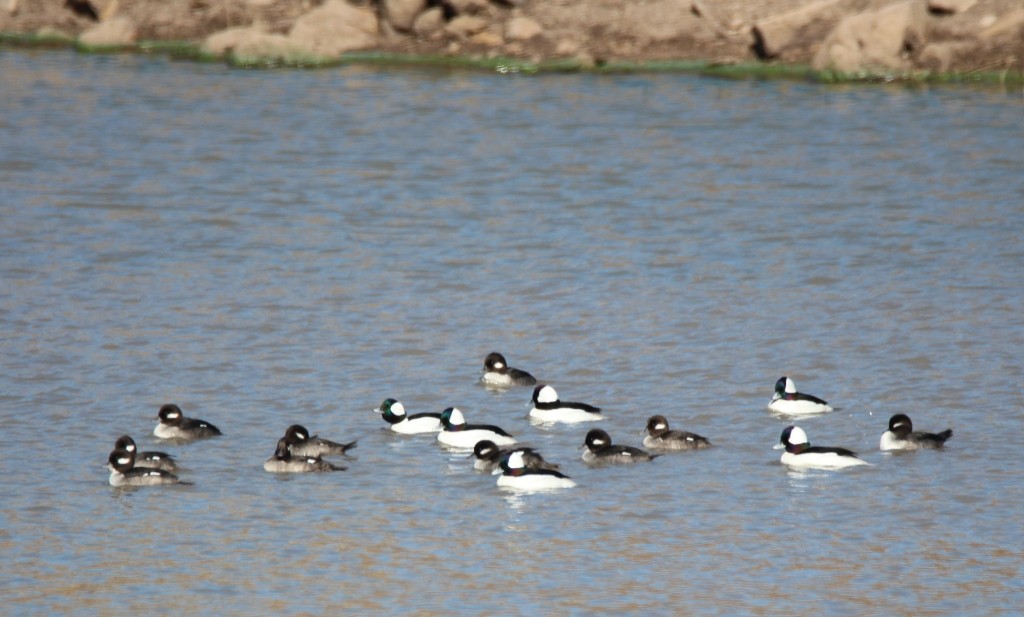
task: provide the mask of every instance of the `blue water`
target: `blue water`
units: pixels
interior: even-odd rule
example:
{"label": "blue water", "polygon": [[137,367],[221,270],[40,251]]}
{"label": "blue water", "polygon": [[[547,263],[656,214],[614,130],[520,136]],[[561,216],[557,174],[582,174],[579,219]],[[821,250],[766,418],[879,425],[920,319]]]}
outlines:
{"label": "blue water", "polygon": [[[690,614],[995,615],[1016,613],[1024,602],[1021,567],[1024,297],[1024,107],[1020,93],[967,89],[850,88],[786,82],[724,81],[672,75],[524,75],[344,68],[320,71],[248,72],[141,56],[85,56],[0,50],[0,375],[0,589],[3,614],[396,614]],[[529,388],[492,392],[475,383],[485,355],[494,349],[557,388],[563,398],[601,405],[614,442],[639,445],[647,417],[656,413],[713,441],[711,450],[667,455],[640,467],[590,469],[579,458],[586,426],[534,426],[526,419]],[[393,436],[372,411],[386,397],[400,398],[411,413],[459,406],[470,421],[499,424],[561,466],[580,486],[553,494],[510,494],[427,436]],[[833,404],[836,412],[798,421],[815,444],[851,447],[873,466],[844,472],[789,472],[772,449],[789,420],[765,409],[780,375]],[[279,478],[261,470],[285,428],[296,421],[331,439],[360,441],[346,472]],[[107,486],[106,454],[123,433],[179,457],[189,486],[122,490]],[[877,439],[895,412],[909,413],[918,429],[956,431],[945,451],[883,456]],[[186,445],[161,444],[151,435],[158,407],[167,401],[224,429],[224,438]]]}

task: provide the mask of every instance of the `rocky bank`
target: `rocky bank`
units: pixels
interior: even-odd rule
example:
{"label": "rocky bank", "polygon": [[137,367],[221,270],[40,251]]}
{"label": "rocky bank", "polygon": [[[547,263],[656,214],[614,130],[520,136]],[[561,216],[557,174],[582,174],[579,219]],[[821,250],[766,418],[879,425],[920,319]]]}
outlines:
{"label": "rocky bank", "polygon": [[898,75],[916,72],[1021,74],[1024,55],[1024,0],[310,0],[0,0],[0,32],[30,34],[46,39],[67,39],[89,49],[131,47],[140,41],[193,41],[208,55],[297,63],[331,61],[348,52],[372,50],[403,55],[518,58],[533,63],[563,60],[570,66],[599,66],[608,62],[707,61],[725,64],[758,62],[807,65],[817,70],[848,74]]}

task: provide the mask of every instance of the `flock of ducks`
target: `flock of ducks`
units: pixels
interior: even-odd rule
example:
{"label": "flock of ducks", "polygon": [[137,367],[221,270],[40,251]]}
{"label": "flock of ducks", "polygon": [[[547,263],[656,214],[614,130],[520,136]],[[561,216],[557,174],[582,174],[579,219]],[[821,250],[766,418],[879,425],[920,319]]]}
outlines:
{"label": "flock of ducks", "polygon": [[[525,490],[545,490],[574,487],[576,483],[532,448],[518,444],[514,436],[494,425],[468,423],[460,410],[451,406],[440,413],[407,414],[402,402],[389,397],[376,409],[393,432],[408,435],[436,433],[436,440],[451,449],[472,451],[476,469],[498,475],[497,486]],[[699,450],[711,447],[709,439],[691,432],[671,429],[665,416],[653,415],[647,422],[643,448],[614,444],[607,431],[592,429],[585,435],[583,461],[591,465],[611,465],[647,462],[669,451]],[[527,372],[509,366],[501,353],[493,352],[485,358],[481,383],[492,388],[534,386],[530,419],[542,423],[580,423],[605,419],[600,408],[585,403],[562,401],[553,387],[539,383]],[[345,456],[358,442],[338,443],[313,435],[302,425],[291,425],[278,441],[273,455],[264,462],[264,470],[273,473],[296,473],[346,470],[344,466],[327,461],[323,457]],[[139,451],[133,439],[126,435],[117,439],[108,460],[110,486],[143,486],[182,483],[175,474],[176,462],[167,452]],[[783,430],[777,449],[785,449],[780,462],[793,468],[838,469],[868,464],[847,448],[811,446],[805,431],[793,424]],[[915,432],[910,418],[904,414],[893,415],[880,440],[881,451],[939,449],[952,435],[951,428],[939,433]],[[161,406],[153,434],[160,439],[182,442],[219,436],[223,433],[210,422],[185,417],[178,405],[168,404]],[[794,382],[785,375],[778,380],[768,409],[786,416],[805,416],[829,412],[834,409],[820,398],[797,391]]]}

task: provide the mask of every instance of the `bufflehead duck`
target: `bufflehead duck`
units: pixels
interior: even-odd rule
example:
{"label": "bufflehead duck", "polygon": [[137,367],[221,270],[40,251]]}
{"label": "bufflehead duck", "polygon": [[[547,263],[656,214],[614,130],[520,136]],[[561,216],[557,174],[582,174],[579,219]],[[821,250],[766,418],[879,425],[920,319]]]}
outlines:
{"label": "bufflehead duck", "polygon": [[136,468],[134,453],[120,448],[115,448],[110,454],[108,460],[108,468],[110,469],[109,484],[114,487],[133,486],[150,486],[182,483],[175,475],[166,470],[149,468]]}
{"label": "bufflehead duck", "polygon": [[632,463],[649,461],[661,455],[651,454],[641,449],[629,446],[612,445],[611,439],[607,432],[600,429],[593,429],[587,433],[584,444],[586,449],[582,457],[583,461],[593,464],[620,463]]}
{"label": "bufflehead duck", "polygon": [[529,415],[533,419],[543,422],[558,422],[571,423],[601,420],[605,418],[600,413],[600,408],[585,403],[569,402],[560,401],[554,388],[548,385],[539,385],[533,390],[532,401],[533,405]]}
{"label": "bufflehead duck", "polygon": [[179,407],[174,404],[166,404],[161,407],[157,417],[159,421],[153,432],[156,437],[163,439],[190,440],[218,436],[222,434],[218,428],[211,424],[201,420],[184,417]]}
{"label": "bufflehead duck", "polygon": [[665,450],[680,450],[703,449],[711,446],[709,440],[702,436],[690,432],[678,430],[670,430],[667,419],[661,415],[655,415],[649,418],[646,428],[648,434],[642,443],[646,448]]}
{"label": "bufflehead duck", "polygon": [[542,456],[529,447],[515,446],[500,447],[490,440],[481,440],[475,444],[472,456],[477,459],[474,463],[475,470],[490,472],[498,468],[503,457],[511,452],[516,451],[521,452],[524,465],[528,468],[557,470],[559,466],[544,460]]}
{"label": "bufflehead duck", "polygon": [[134,466],[139,468],[162,469],[166,471],[172,471],[176,469],[176,463],[173,457],[167,453],[156,451],[138,451],[135,441],[129,435],[123,435],[116,440],[114,450],[121,449],[132,453],[134,457]]}
{"label": "bufflehead duck", "polygon": [[812,395],[797,392],[794,382],[784,375],[777,380],[773,397],[768,406],[774,412],[790,415],[798,415],[830,412],[834,410],[825,401]]}
{"label": "bufflehead duck", "polygon": [[347,451],[357,446],[357,440],[346,444],[342,444],[324,439],[314,435],[310,436],[309,432],[303,425],[291,425],[286,431],[284,437],[288,443],[291,454],[297,457],[313,457],[337,455],[347,455]]}
{"label": "bufflehead duck", "polygon": [[881,451],[902,450],[916,450],[925,448],[936,449],[942,448],[944,444],[953,434],[952,428],[938,433],[929,433],[920,431],[914,432],[911,420],[906,414],[897,414],[892,416],[889,422],[888,431],[882,434],[880,442]]}
{"label": "bufflehead duck", "polygon": [[467,424],[460,410],[456,408],[446,408],[441,415],[443,430],[437,435],[437,440],[443,444],[456,448],[465,449],[471,449],[481,440],[489,440],[498,445],[510,445],[518,442],[514,437],[499,427],[491,425],[473,425]]}
{"label": "bufflehead duck", "polygon": [[862,460],[853,452],[845,448],[810,446],[806,433],[800,427],[790,426],[785,428],[775,449],[785,449],[780,461],[787,466],[807,468],[826,469],[836,469],[869,464]]}
{"label": "bufflehead duck", "polygon": [[392,398],[388,398],[383,401],[378,409],[373,410],[381,414],[391,430],[398,433],[407,434],[434,433],[443,429],[439,413],[420,413],[407,415],[402,403]]}
{"label": "bufflehead duck", "polygon": [[317,456],[313,457],[307,456],[295,456],[290,450],[290,444],[286,438],[280,438],[274,454],[264,462],[264,469],[269,472],[276,473],[296,473],[330,471],[344,471],[346,467],[333,465]]}
{"label": "bufflehead duck", "polygon": [[509,367],[503,355],[497,352],[492,352],[485,357],[483,373],[481,380],[486,385],[503,387],[518,386],[532,386],[537,383],[536,379],[529,373],[515,368]]}
{"label": "bufflehead duck", "polygon": [[567,476],[558,471],[551,469],[541,469],[529,467],[525,453],[521,450],[514,450],[503,455],[500,463],[501,475],[496,482],[499,487],[521,490],[545,490],[576,487],[576,483]]}

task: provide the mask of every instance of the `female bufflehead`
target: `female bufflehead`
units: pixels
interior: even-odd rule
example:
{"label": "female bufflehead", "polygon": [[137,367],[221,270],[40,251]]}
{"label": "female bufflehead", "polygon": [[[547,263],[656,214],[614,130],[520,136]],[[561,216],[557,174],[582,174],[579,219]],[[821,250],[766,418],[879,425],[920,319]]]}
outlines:
{"label": "female bufflehead", "polygon": [[276,473],[296,473],[330,471],[342,471],[348,468],[341,466],[337,466],[323,460],[318,456],[313,457],[307,456],[295,456],[290,450],[290,446],[286,438],[281,438],[273,455],[264,462],[264,469],[269,472]]}
{"label": "female bufflehead", "polygon": [[806,433],[800,427],[790,426],[785,428],[781,435],[780,442],[774,449],[786,449],[781,458],[781,463],[793,467],[824,469],[836,469],[869,464],[856,456],[854,452],[844,448],[810,446]]}
{"label": "female bufflehead", "polygon": [[153,432],[156,437],[163,439],[190,440],[218,436],[222,434],[218,428],[207,422],[201,420],[184,417],[179,407],[174,404],[166,404],[161,407],[157,417],[159,421]]}
{"label": "female bufflehead", "polygon": [[166,470],[149,468],[136,468],[134,453],[116,447],[110,454],[108,460],[108,467],[111,472],[109,479],[109,484],[114,487],[133,486],[150,486],[181,483],[178,477]]}
{"label": "female bufflehead", "polygon": [[502,387],[519,386],[532,386],[537,383],[536,379],[527,372],[515,368],[509,367],[503,355],[497,352],[491,352],[484,360],[484,373],[481,380],[485,385]]}
{"label": "female bufflehead", "polygon": [[477,459],[474,464],[475,470],[491,472],[499,467],[502,457],[516,450],[521,453],[524,465],[528,468],[557,470],[559,466],[544,460],[542,456],[529,447],[513,446],[500,447],[490,440],[481,440],[475,444],[472,456]]}
{"label": "female bufflehead", "polygon": [[392,398],[388,398],[383,401],[379,408],[373,411],[381,414],[391,430],[398,433],[407,434],[434,433],[443,429],[439,413],[422,413],[407,415],[402,403]]}
{"label": "female bufflehead", "polygon": [[812,414],[834,411],[824,400],[808,394],[797,392],[794,382],[784,375],[776,382],[774,395],[768,406],[774,412],[790,415]]}
{"label": "female bufflehead", "polygon": [[659,454],[651,454],[641,449],[629,446],[612,445],[611,439],[607,432],[600,429],[593,429],[587,433],[584,444],[586,449],[582,457],[583,461],[593,464],[632,463],[650,461],[659,456]]}
{"label": "female bufflehead", "polygon": [[172,456],[163,452],[155,451],[138,451],[135,441],[129,435],[122,435],[115,443],[114,450],[121,449],[132,453],[134,457],[134,466],[139,468],[162,469],[166,471],[172,471],[176,469],[176,463]]}
{"label": "female bufflehead", "polygon": [[437,440],[443,444],[456,448],[465,449],[471,449],[481,440],[489,440],[498,445],[510,445],[518,442],[514,437],[499,427],[491,425],[473,425],[467,424],[460,410],[456,408],[446,408],[441,415],[441,421],[444,428],[437,436]]}
{"label": "female bufflehead", "polygon": [[529,467],[524,452],[520,450],[513,450],[502,457],[500,464],[502,472],[496,483],[500,487],[521,490],[544,490],[575,487],[576,483],[567,476],[558,471],[550,469],[539,469]]}
{"label": "female bufflehead", "polygon": [[543,422],[558,422],[571,423],[600,420],[605,419],[600,413],[600,408],[588,404],[573,402],[564,402],[559,400],[557,393],[553,387],[546,385],[539,385],[534,390],[532,400],[533,406],[528,415],[533,419]]}
{"label": "female bufflehead", "polygon": [[918,431],[914,432],[911,420],[906,414],[897,414],[892,416],[889,422],[888,431],[882,434],[880,442],[881,451],[902,450],[916,450],[925,448],[936,449],[942,448],[944,444],[953,434],[952,428],[936,434]]}
{"label": "female bufflehead", "polygon": [[313,457],[337,455],[347,455],[347,451],[357,446],[357,440],[346,444],[339,443],[320,438],[316,435],[310,436],[309,432],[304,426],[295,424],[289,427],[286,431],[284,437],[288,444],[292,455],[298,457]]}
{"label": "female bufflehead", "polygon": [[702,436],[690,432],[678,430],[670,430],[667,419],[660,415],[655,415],[649,418],[646,428],[648,434],[643,441],[643,445],[648,448],[666,450],[680,450],[703,449],[711,446],[709,440]]}

